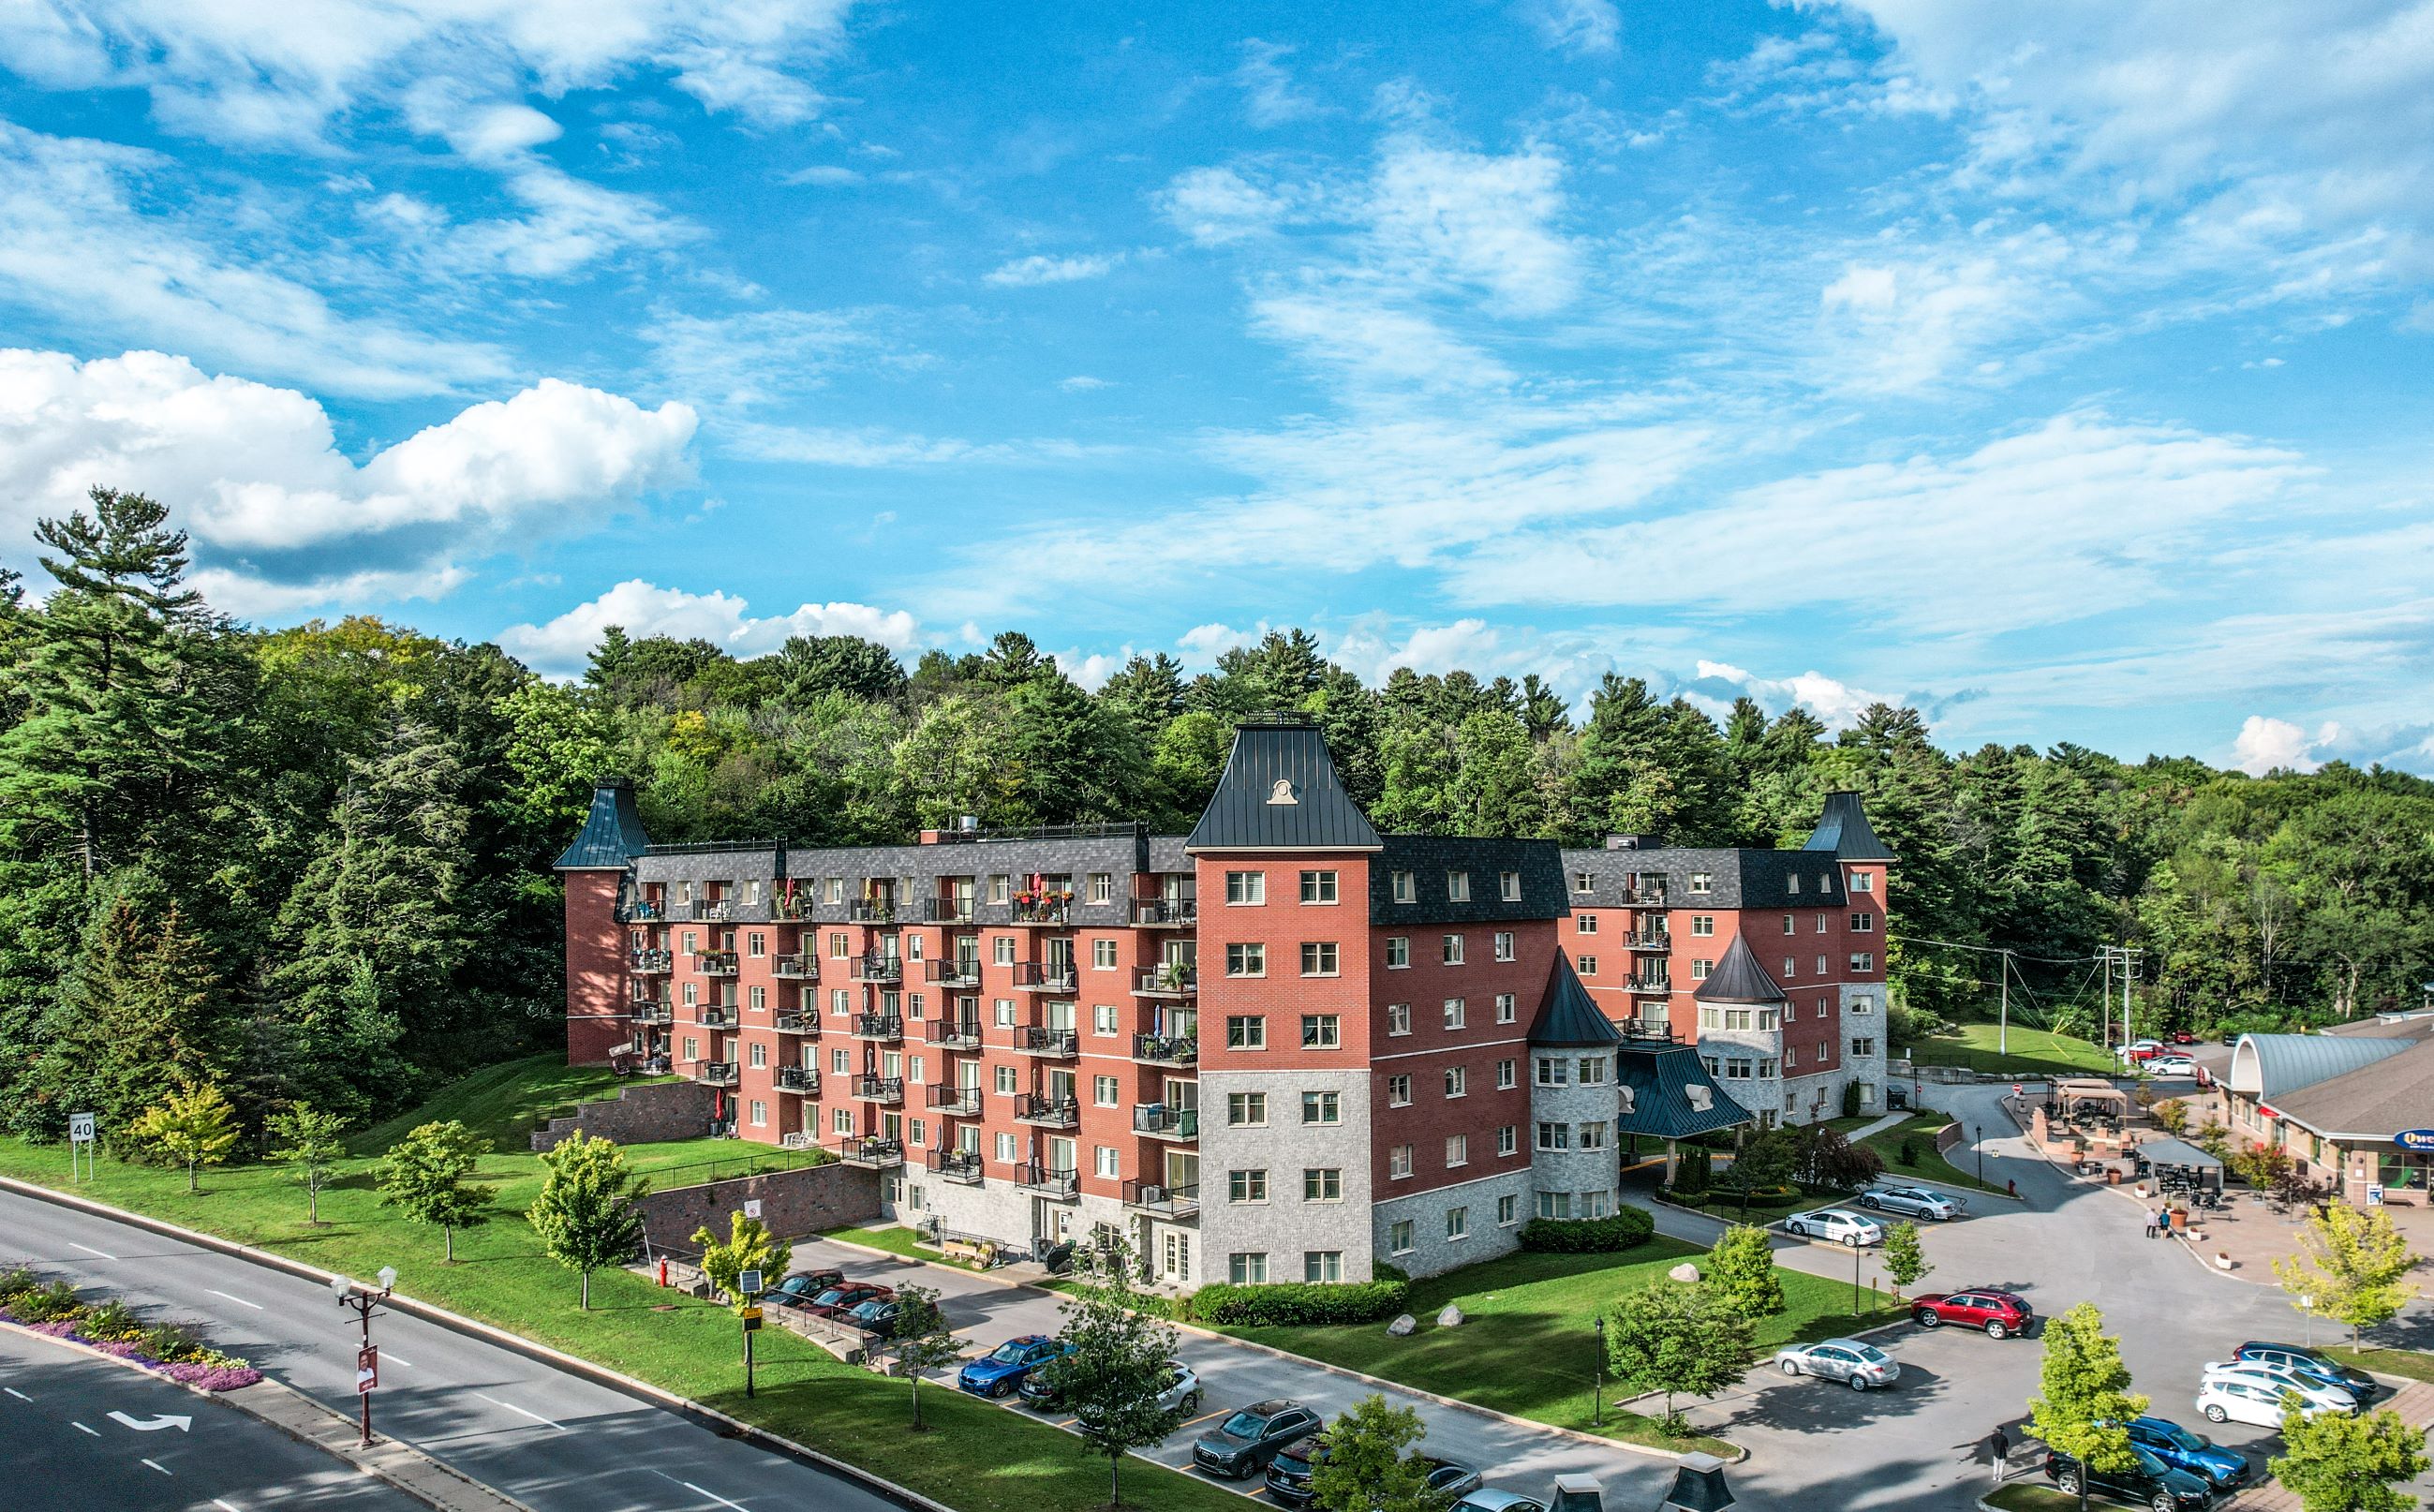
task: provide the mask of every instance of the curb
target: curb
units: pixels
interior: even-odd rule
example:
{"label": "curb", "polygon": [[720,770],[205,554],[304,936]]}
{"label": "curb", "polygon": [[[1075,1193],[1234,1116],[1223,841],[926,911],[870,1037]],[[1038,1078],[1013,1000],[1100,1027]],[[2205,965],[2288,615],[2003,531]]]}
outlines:
{"label": "curb", "polygon": [[[242,1393],[262,1388],[338,1423],[346,1420],[319,1402],[266,1376],[252,1385],[229,1392],[213,1392],[72,1341],[40,1333],[11,1321],[0,1320],[0,1328],[18,1337],[46,1341],[81,1357],[97,1360],[175,1386],[243,1415],[305,1447],[322,1451],[335,1460],[439,1512],[459,1512],[460,1503],[443,1503],[403,1479],[369,1463],[342,1454],[242,1400]],[[481,1493],[481,1497],[520,1512],[535,1512],[528,1504],[472,1478],[385,1434],[378,1440],[412,1455],[431,1469]]]}
{"label": "curb", "polygon": [[[844,1461],[630,1376],[401,1294],[392,1294],[385,1305],[660,1406],[701,1426],[835,1473],[914,1512],[951,1512],[955,1509]],[[201,1231],[8,1177],[0,1177],[0,1190],[101,1216],[321,1283],[336,1279],[334,1273]]]}

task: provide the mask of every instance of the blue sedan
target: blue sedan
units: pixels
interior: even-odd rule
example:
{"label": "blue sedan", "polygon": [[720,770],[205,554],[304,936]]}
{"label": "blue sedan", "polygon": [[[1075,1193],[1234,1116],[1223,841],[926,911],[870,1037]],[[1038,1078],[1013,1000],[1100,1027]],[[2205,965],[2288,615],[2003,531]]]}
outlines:
{"label": "blue sedan", "polygon": [[2197,1476],[2220,1489],[2237,1488],[2246,1483],[2252,1470],[2242,1455],[2168,1420],[2152,1417],[2142,1417],[2127,1424],[2132,1444],[2146,1451],[2169,1467]]}
{"label": "blue sedan", "polygon": [[1033,1371],[1070,1352],[1070,1346],[1045,1335],[1023,1335],[1006,1342],[988,1354],[963,1366],[956,1379],[959,1389],[974,1395],[1001,1399],[1011,1396]]}

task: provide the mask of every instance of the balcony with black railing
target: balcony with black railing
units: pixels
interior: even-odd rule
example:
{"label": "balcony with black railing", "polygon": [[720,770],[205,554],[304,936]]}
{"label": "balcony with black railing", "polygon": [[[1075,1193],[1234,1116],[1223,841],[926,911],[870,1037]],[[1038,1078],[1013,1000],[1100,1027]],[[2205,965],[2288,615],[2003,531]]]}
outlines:
{"label": "balcony with black railing", "polygon": [[1123,1206],[1176,1219],[1196,1217],[1199,1210],[1199,1188],[1197,1182],[1176,1186],[1167,1186],[1128,1179],[1123,1186]]}
{"label": "balcony with black railing", "polygon": [[1041,1093],[1019,1093],[1015,1100],[1015,1117],[1018,1122],[1047,1127],[1076,1127],[1079,1120],[1079,1102],[1073,1097],[1055,1097]]}
{"label": "balcony with black railing", "polygon": [[1054,1169],[1036,1164],[1018,1167],[1017,1186],[1025,1192],[1061,1201],[1078,1201],[1078,1172],[1071,1169]]}
{"label": "balcony with black railing", "polygon": [[975,1117],[980,1114],[983,1095],[978,1085],[934,1084],[927,1087],[927,1106],[941,1116],[961,1117]]}
{"label": "balcony with black railing", "polygon": [[943,1050],[965,1051],[978,1050],[982,1044],[982,1024],[977,1018],[946,1018],[930,1021],[926,1027],[927,1043]]}
{"label": "balcony with black railing", "polygon": [[777,1071],[775,1085],[779,1091],[814,1096],[819,1095],[821,1076],[819,1072],[801,1066],[781,1066]]}
{"label": "balcony with black railing", "polygon": [[1013,969],[1013,984],[1017,988],[1052,993],[1072,993],[1077,989],[1078,974],[1071,961],[1053,961],[1046,962],[1018,962]]}
{"label": "balcony with black railing", "polygon": [[703,1084],[714,1087],[731,1088],[737,1086],[740,1080],[740,1067],[734,1062],[706,1062],[700,1064],[695,1071],[694,1079]]}
{"label": "balcony with black railing", "polygon": [[776,956],[773,960],[774,974],[780,979],[815,983],[819,977],[818,958],[814,952],[807,950],[798,953]]}
{"label": "balcony with black railing", "polygon": [[1179,1108],[1160,1103],[1135,1106],[1133,1123],[1135,1133],[1156,1138],[1178,1141],[1196,1140],[1198,1128],[1198,1108]]}
{"label": "balcony with black railing", "polygon": [[1132,990],[1135,995],[1158,997],[1188,998],[1196,996],[1197,985],[1196,968],[1179,963],[1162,963],[1157,966],[1137,970]]}
{"label": "balcony with black railing", "polygon": [[731,1028],[737,1025],[737,1011],[731,1005],[699,1005],[694,1008],[694,1022],[706,1027]]}
{"label": "balcony with black railing", "polygon": [[878,925],[889,925],[897,922],[898,909],[891,900],[861,900],[848,904],[848,919],[850,922]]}
{"label": "balcony with black railing", "polygon": [[666,922],[666,908],[661,902],[649,899],[638,899],[619,903],[616,909],[616,916],[620,922],[644,923]]}
{"label": "balcony with black railing", "polygon": [[975,905],[973,898],[934,898],[925,901],[922,915],[924,922],[935,924],[969,923],[973,921]]}
{"label": "balcony with black railing", "polygon": [[968,1185],[981,1183],[984,1176],[984,1159],[978,1152],[956,1149],[928,1151],[925,1160],[926,1168],[933,1174],[944,1179]]}
{"label": "balcony with black railing", "polygon": [[637,1022],[644,1024],[664,1025],[674,1022],[673,1005],[666,998],[639,1000],[631,1005],[630,1016]]}
{"label": "balcony with black railing", "polygon": [[1071,898],[1025,898],[1018,896],[1008,903],[1010,922],[1016,924],[1058,928],[1071,927]]}
{"label": "balcony with black railing", "polygon": [[1642,973],[1633,976],[1629,988],[1634,992],[1650,993],[1665,993],[1672,991],[1669,973]]}
{"label": "balcony with black railing", "polygon": [[1015,1031],[1014,1050],[1021,1054],[1057,1058],[1072,1057],[1078,1054],[1078,1031],[1037,1026],[1020,1026]]}
{"label": "balcony with black railing", "polygon": [[900,983],[902,976],[902,961],[900,956],[884,954],[866,954],[853,958],[852,976],[855,981],[887,984]]}
{"label": "balcony with black railing", "polygon": [[1669,953],[1671,948],[1671,935],[1664,932],[1647,932],[1625,936],[1628,947],[1637,953]]}
{"label": "balcony with black railing", "polygon": [[816,1039],[821,1036],[821,1025],[817,1013],[807,1011],[780,1012],[776,1015],[774,1026],[777,1034]]}
{"label": "balcony with black railing", "polygon": [[976,957],[963,956],[950,956],[924,962],[924,978],[932,985],[949,988],[971,988],[980,986],[980,966]]}
{"label": "balcony with black railing", "polygon": [[674,970],[674,954],[661,948],[628,952],[628,970],[637,975],[653,975],[668,973]]}
{"label": "balcony with black railing", "polygon": [[888,1168],[902,1165],[903,1156],[901,1141],[875,1136],[847,1137],[836,1146],[836,1154],[843,1163],[874,1168]]}
{"label": "balcony with black railing", "polygon": [[731,951],[697,952],[694,957],[694,970],[702,974],[715,976],[731,976],[737,974],[739,968],[738,953]]}
{"label": "balcony with black railing", "polygon": [[1187,1067],[1197,1064],[1197,1037],[1145,1034],[1135,1035],[1132,1059],[1143,1064]]}
{"label": "balcony with black railing", "polygon": [[900,1013],[860,1013],[850,1016],[849,1032],[853,1038],[880,1041],[895,1041],[902,1039],[904,1020]]}
{"label": "balcony with black railing", "polygon": [[901,1104],[904,1093],[904,1079],[900,1076],[885,1076],[874,1074],[856,1074],[850,1079],[849,1095],[854,1099],[890,1105]]}
{"label": "balcony with black railing", "polygon": [[1151,928],[1185,928],[1196,925],[1196,899],[1136,898],[1131,902],[1131,923],[1137,927]]}

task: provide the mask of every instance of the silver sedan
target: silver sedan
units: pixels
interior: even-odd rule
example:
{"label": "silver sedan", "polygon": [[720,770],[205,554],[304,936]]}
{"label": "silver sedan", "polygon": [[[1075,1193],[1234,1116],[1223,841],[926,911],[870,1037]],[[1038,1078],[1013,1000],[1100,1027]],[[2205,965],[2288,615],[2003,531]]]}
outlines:
{"label": "silver sedan", "polygon": [[1787,1375],[1808,1375],[1843,1381],[1855,1390],[1863,1391],[1894,1383],[1902,1373],[1900,1363],[1875,1346],[1848,1338],[1831,1338],[1812,1343],[1789,1346],[1775,1353],[1775,1365]]}
{"label": "silver sedan", "polygon": [[1961,1204],[1952,1197],[1927,1188],[1912,1186],[1882,1186],[1868,1189],[1860,1194],[1858,1200],[1860,1206],[1877,1211],[1893,1212],[1942,1222],[1956,1218],[1961,1211]]}

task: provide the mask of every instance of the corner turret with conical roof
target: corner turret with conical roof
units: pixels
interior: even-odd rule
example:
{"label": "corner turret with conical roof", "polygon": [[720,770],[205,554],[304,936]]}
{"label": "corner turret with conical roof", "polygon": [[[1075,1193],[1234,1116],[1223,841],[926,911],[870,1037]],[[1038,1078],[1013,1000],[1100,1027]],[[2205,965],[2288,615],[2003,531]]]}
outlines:
{"label": "corner turret with conical roof", "polygon": [[553,866],[563,881],[566,1010],[569,1064],[597,1064],[609,1061],[630,1040],[624,983],[625,941],[619,911],[632,894],[631,863],[648,850],[649,841],[637,812],[632,781],[614,776],[598,780],[583,828]]}
{"label": "corner turret with conical roof", "polygon": [[1601,1048],[1619,1044],[1624,1036],[1597,1005],[1579,979],[1568,958],[1557,950],[1544,997],[1527,1037],[1531,1046]]}
{"label": "corner turret with conical roof", "polygon": [[1758,961],[1744,936],[1737,935],[1722,958],[1692,995],[1701,1004],[1779,1005],[1787,999],[1782,988]]}
{"label": "corner turret with conical roof", "polygon": [[554,865],[554,870],[624,870],[631,861],[648,849],[649,841],[639,816],[631,779],[611,776],[597,781],[591,806],[582,829]]}

